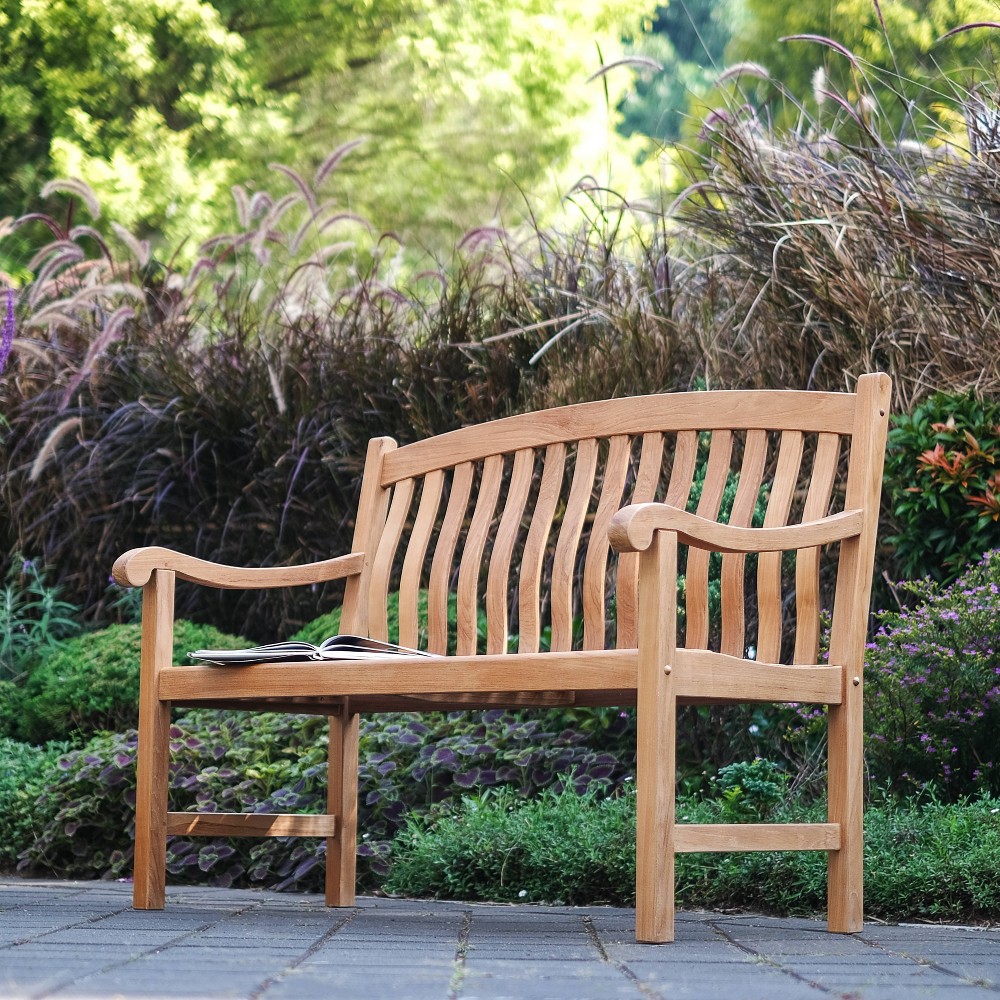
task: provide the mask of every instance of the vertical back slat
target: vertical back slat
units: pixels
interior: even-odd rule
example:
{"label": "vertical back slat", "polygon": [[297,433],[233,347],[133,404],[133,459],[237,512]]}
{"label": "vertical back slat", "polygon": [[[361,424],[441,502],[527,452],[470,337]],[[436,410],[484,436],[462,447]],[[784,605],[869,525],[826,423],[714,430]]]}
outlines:
{"label": "vertical back slat", "polygon": [[605,586],[610,545],[607,539],[608,526],[612,517],[620,508],[630,461],[631,441],[627,435],[617,435],[610,439],[608,455],[605,466],[601,491],[588,542],[584,568],[583,587],[584,649],[603,649],[606,643]]}
{"label": "vertical back slat", "polygon": [[[758,617],[757,658],[766,662],[778,662],[781,654],[782,615],[781,571],[782,552],[766,552],[759,555],[757,577]],[[786,431],[781,436],[774,478],[771,488],[764,520],[763,527],[778,527],[786,525],[799,477],[803,452],[804,434],[799,431]]]}
{"label": "vertical back slat", "polygon": [[371,566],[387,514],[391,490],[381,485],[383,459],[397,448],[396,442],[389,437],[373,438],[368,446],[353,542],[352,552],[364,552],[365,566],[360,575],[350,577],[346,583],[341,624],[342,632],[368,635],[368,586],[370,579]]}
{"label": "vertical back slat", "polygon": [[[619,556],[616,591],[617,619],[617,648],[635,648],[638,640],[637,621],[639,553],[627,552]],[[653,501],[662,470],[663,456],[663,434],[658,431],[643,435],[635,488],[630,502],[635,504]]]}
{"label": "vertical back slat", "polygon": [[[745,629],[745,553],[728,553],[723,555],[721,579],[722,626],[721,651],[730,655],[742,657],[745,651],[746,634]],[[750,526],[762,483],[768,448],[767,431],[752,428],[746,435],[743,458],[729,523],[735,526]]]}
{"label": "vertical back slat", "polygon": [[455,467],[449,499],[433,556],[429,584],[428,607],[428,651],[440,654],[447,653],[448,613],[448,595],[454,555],[468,505],[473,477],[473,463],[465,462]]}
{"label": "vertical back slat", "polygon": [[396,484],[384,529],[374,558],[369,593],[369,620],[371,637],[383,641],[388,639],[386,606],[391,568],[409,510],[414,490],[414,479],[405,479]]}
{"label": "vertical back slat", "polygon": [[[820,598],[819,593],[819,576],[820,548],[815,547],[797,551],[795,580],[796,626],[794,663],[815,663],[818,655]],[[815,520],[828,514],[840,453],[840,437],[833,433],[820,433],[818,438],[812,473],[802,515],[803,521]]]}
{"label": "vertical back slat", "polygon": [[[685,645],[690,648],[707,648],[709,630],[708,607],[708,584],[709,552],[691,547],[688,551],[685,586],[685,608],[686,618]],[[729,429],[718,429],[712,433],[705,478],[696,513],[700,516],[713,520],[717,519],[731,464],[733,435]]]}
{"label": "vertical back slat", "polygon": [[544,468],[526,541],[520,575],[518,605],[519,629],[519,652],[535,652],[539,651],[541,606],[540,580],[547,538],[551,530],[554,515],[560,494],[565,465],[566,447],[562,442],[547,446],[544,457]]}
{"label": "vertical back slat", "polygon": [[474,655],[477,649],[478,627],[478,609],[477,592],[484,550],[496,507],[504,468],[503,455],[492,455],[485,458],[477,499],[461,559],[457,597],[457,655]]}
{"label": "vertical back slat", "polygon": [[506,500],[490,556],[486,595],[487,631],[487,653],[501,653],[506,651],[508,634],[508,585],[512,555],[521,524],[531,485],[534,466],[534,450],[523,449],[515,453]]}
{"label": "vertical back slat", "polygon": [[676,436],[674,454],[670,478],[664,501],[668,504],[680,509],[685,509],[691,490],[697,461],[698,435],[696,431],[680,431]]}
{"label": "vertical back slat", "polygon": [[425,477],[417,513],[406,551],[401,574],[399,605],[399,644],[413,648],[417,647],[419,632],[419,596],[421,577],[429,543],[440,504],[444,479],[443,470],[434,470]]}
{"label": "vertical back slat", "polygon": [[573,479],[554,555],[551,586],[552,614],[552,629],[551,650],[563,651],[572,649],[573,613],[573,579],[579,543],[593,488],[596,470],[598,447],[596,438],[588,438],[578,443]]}

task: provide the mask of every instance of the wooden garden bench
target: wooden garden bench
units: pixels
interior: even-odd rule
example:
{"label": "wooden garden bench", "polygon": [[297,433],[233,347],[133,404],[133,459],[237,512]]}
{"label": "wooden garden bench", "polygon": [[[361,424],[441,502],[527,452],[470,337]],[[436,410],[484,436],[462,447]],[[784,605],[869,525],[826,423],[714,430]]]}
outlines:
{"label": "wooden garden bench", "polygon": [[[373,439],[367,451],[352,553],[304,566],[245,569],[213,564],[159,547],[133,549],[118,560],[113,573],[120,584],[144,587],[134,897],[136,908],[164,907],[166,838],[170,835],[297,835],[327,838],[326,899],[330,906],[352,905],[355,895],[359,712],[546,705],[637,706],[637,939],[650,943],[673,940],[673,860],[678,851],[817,850],[829,852],[829,930],[854,933],[862,927],[862,672],[890,388],[888,376],[863,375],[854,394],[783,391],[710,391],[607,400],[512,416],[401,447],[389,438]],[[828,823],[788,825],[687,825],[674,822],[676,705],[734,702],[809,702],[829,706]],[[201,814],[169,811],[167,799],[170,709],[172,705],[315,713],[330,717],[328,815]],[[437,659],[406,657],[362,662],[265,664],[231,668],[171,663],[175,577],[218,588],[252,589],[304,585],[345,578],[342,630],[387,639],[387,594],[399,590],[399,642],[445,655]],[[821,562],[824,580],[836,578],[828,660],[818,664]],[[721,552],[721,622],[710,621],[710,551]],[[457,592],[457,624],[449,637],[448,601]],[[485,610],[485,651],[479,647],[478,624]],[[422,590],[428,591],[426,616],[419,612]],[[757,553],[755,573],[745,565],[749,553]]]}

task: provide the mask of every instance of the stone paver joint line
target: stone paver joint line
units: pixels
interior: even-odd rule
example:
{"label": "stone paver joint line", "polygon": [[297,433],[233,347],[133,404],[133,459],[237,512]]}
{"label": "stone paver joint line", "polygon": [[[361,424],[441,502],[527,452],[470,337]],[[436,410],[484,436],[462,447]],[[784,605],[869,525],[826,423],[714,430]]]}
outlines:
{"label": "stone paver joint line", "polygon": [[466,976],[466,961],[469,953],[471,932],[474,917],[472,910],[466,910],[460,925],[454,960],[454,971],[449,986],[448,1000],[458,1000],[463,982]]}
{"label": "stone paver joint line", "polygon": [[37,941],[49,935],[78,927],[94,924],[131,910],[131,906],[123,906],[106,913],[96,914],[85,919],[71,922],[56,928],[52,928],[40,934],[14,941],[10,944],[15,947]]}
{"label": "stone paver joint line", "polygon": [[787,968],[775,959],[741,942],[723,928],[719,924],[709,921],[709,926],[719,935],[729,943],[750,957],[756,962],[767,965],[779,972],[790,977],[808,987],[830,995],[838,996],[843,1000],[856,1000],[856,993],[841,993],[816,981],[807,978],[792,969]]}
{"label": "stone paver joint line", "polygon": [[624,962],[613,959],[608,953],[600,937],[592,917],[584,915],[583,924],[590,942],[596,949],[602,961],[616,969],[649,1000],[665,1000],[665,998],[646,983]]}
{"label": "stone paver joint line", "polygon": [[903,950],[890,948],[881,942],[862,937],[860,939],[865,945],[886,955],[903,958],[953,978],[966,985],[973,986],[1000,994],[1000,986],[990,980],[984,979],[972,979],[931,959],[920,956],[913,955]]}
{"label": "stone paver joint line", "polygon": [[[94,977],[118,968],[138,962],[146,957],[171,947],[183,940],[203,932],[219,921],[209,921],[195,928],[140,952],[131,954],[123,960],[118,959],[103,966],[69,978],[30,995],[29,1000],[42,1000],[70,987],[78,985]],[[64,929],[89,924],[95,924],[132,909],[127,905],[110,913],[100,914],[83,921],[78,921]],[[246,905],[235,913],[239,914],[258,907],[257,903]],[[38,935],[36,939],[41,939],[57,931],[50,931],[45,934]],[[35,939],[29,939],[26,944]]]}
{"label": "stone paver joint line", "polygon": [[278,972],[268,977],[255,989],[248,994],[247,1000],[259,1000],[269,988],[290,974],[311,956],[317,952],[332,938],[354,920],[359,911],[355,908],[320,935],[316,940]]}

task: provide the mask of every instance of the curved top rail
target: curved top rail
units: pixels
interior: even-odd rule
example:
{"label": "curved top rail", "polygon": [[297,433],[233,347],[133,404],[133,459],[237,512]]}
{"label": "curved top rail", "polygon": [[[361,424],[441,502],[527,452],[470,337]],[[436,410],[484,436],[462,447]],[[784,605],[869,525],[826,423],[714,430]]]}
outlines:
{"label": "curved top rail", "polygon": [[495,454],[505,454],[525,448],[542,448],[554,443],[620,435],[636,435],[654,431],[694,431],[726,428],[736,430],[760,429],[773,431],[794,430],[850,434],[854,427],[856,394],[785,390],[724,390],[658,394],[581,403],[501,418],[497,420],[452,431],[399,448],[384,457],[381,485],[387,486],[404,479]]}

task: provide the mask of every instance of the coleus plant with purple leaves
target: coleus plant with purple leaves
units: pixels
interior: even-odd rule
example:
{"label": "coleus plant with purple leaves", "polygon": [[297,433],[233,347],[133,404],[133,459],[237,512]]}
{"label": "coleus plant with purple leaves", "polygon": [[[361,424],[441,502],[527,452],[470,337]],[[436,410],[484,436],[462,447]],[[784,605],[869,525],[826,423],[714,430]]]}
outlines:
{"label": "coleus plant with purple leaves", "polygon": [[[505,787],[527,797],[543,789],[610,792],[631,780],[635,758],[613,752],[593,745],[590,732],[561,727],[557,714],[526,719],[504,710],[424,716],[404,714],[365,718],[361,731],[358,871],[363,885],[370,885],[388,870],[392,839],[413,811],[452,810],[459,799]],[[321,812],[326,802],[326,719],[306,716],[250,715],[201,711],[181,718],[172,727],[171,807],[177,810],[271,812]],[[52,871],[64,876],[112,878],[129,875],[132,865],[136,735],[134,730],[123,734],[101,734],[60,759],[57,772],[34,807],[39,835],[21,857],[20,870]],[[255,885],[301,890],[322,888],[324,842],[290,837],[235,841],[173,837],[168,842],[167,867],[173,881],[208,881],[221,885]],[[613,713],[623,733],[631,726],[631,716]]]}

